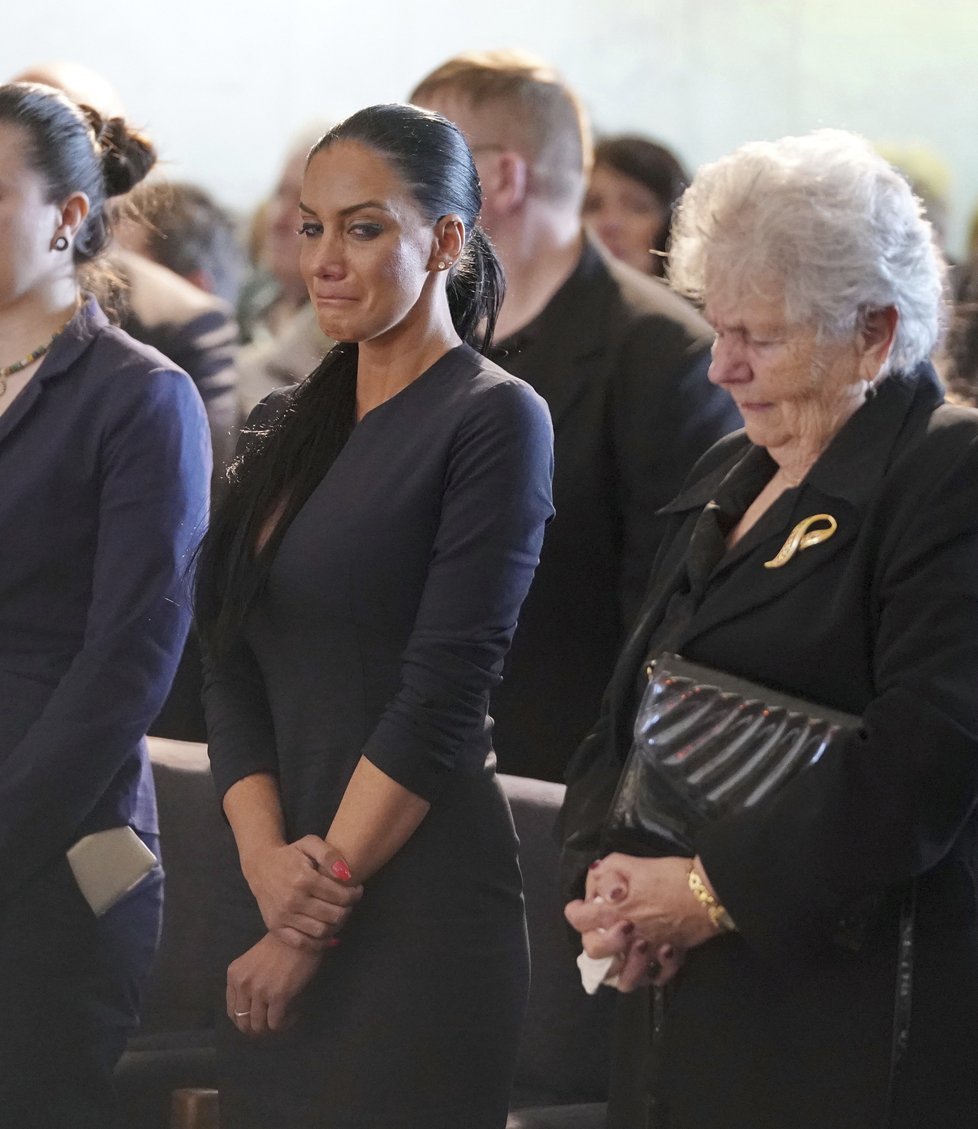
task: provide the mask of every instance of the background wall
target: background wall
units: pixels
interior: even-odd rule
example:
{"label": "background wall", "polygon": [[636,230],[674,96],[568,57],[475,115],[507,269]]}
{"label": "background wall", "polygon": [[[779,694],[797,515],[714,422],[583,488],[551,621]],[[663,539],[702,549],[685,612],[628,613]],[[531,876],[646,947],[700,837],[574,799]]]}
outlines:
{"label": "background wall", "polygon": [[951,250],[960,252],[970,211],[978,201],[978,100],[973,89],[978,61],[978,0],[497,0],[475,4],[460,0],[293,0],[288,5],[267,0],[127,0],[89,0],[69,6],[61,0],[31,0],[6,7],[0,50],[0,76],[7,77],[30,63],[58,58],[76,59],[102,72],[119,90],[132,118],[150,130],[174,174],[196,179],[237,209],[251,208],[272,185],[289,138],[310,119],[342,116],[368,103],[402,99],[425,72],[458,50],[519,45],[553,61],[582,95],[599,130],[642,130],[671,144],[692,167],[745,141],[828,125],[854,128],[875,140],[924,143],[944,157],[952,172]]}

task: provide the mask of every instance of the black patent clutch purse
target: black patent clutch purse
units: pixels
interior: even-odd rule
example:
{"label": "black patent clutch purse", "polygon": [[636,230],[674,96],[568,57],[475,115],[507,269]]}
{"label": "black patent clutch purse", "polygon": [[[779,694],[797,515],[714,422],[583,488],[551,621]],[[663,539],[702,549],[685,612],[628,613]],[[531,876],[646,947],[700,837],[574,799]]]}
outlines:
{"label": "black patent clutch purse", "polygon": [[638,710],[631,749],[605,822],[602,835],[604,849],[644,855],[676,854],[693,856],[697,831],[728,813],[753,807],[828,753],[833,743],[860,726],[861,718],[780,693],[748,680],[666,653],[650,665],[650,679]]}

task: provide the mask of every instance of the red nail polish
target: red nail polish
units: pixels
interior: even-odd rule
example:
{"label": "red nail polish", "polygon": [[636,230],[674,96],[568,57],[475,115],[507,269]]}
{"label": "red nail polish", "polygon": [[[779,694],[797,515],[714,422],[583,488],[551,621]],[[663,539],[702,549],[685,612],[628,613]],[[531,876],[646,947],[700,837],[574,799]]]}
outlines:
{"label": "red nail polish", "polygon": [[647,952],[649,945],[645,939],[636,942],[636,949],[641,953]]}
{"label": "red nail polish", "polygon": [[608,894],[608,899],[613,902],[618,901],[623,899],[625,895],[625,888],[619,885],[612,888]]}
{"label": "red nail polish", "polygon": [[325,945],[326,948],[334,948],[338,947],[341,943],[340,938],[336,937],[331,937],[326,940]]}
{"label": "red nail polish", "polygon": [[622,928],[622,932],[626,934],[630,934],[634,929],[634,923],[630,922],[625,922]]}
{"label": "red nail polish", "polygon": [[352,873],[346,862],[341,859],[337,859],[330,865],[330,871],[334,876],[342,881],[349,881],[352,877]]}
{"label": "red nail polish", "polygon": [[674,951],[673,946],[669,944],[666,944],[662,946],[661,952],[663,959],[672,959],[674,955]]}
{"label": "red nail polish", "polygon": [[589,864],[589,869],[592,870],[596,869],[600,865],[601,861],[600,859],[596,859]]}

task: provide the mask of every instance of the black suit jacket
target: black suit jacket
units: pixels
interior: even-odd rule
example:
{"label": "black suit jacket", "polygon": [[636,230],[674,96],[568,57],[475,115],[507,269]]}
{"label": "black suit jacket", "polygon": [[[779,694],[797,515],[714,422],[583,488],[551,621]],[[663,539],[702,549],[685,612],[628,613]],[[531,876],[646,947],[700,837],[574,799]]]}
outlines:
{"label": "black suit jacket", "polygon": [[715,440],[741,422],[729,396],[706,379],[712,331],[692,307],[661,283],[607,258],[588,242],[576,269],[532,326],[497,346],[492,359],[530,384],[548,401],[555,430],[554,520],[547,533],[539,569],[523,610],[502,686],[493,694],[494,742],[502,771],[559,781],[574,749],[593,723],[627,627],[640,606],[661,529],[655,512],[676,494],[693,463]]}
{"label": "black suit jacket", "polygon": [[[696,843],[707,872],[740,931],[692,951],[670,1001],[662,1087],[673,1102],[675,1124],[860,1128],[882,1124],[894,999],[897,907],[909,880],[918,876],[917,951],[910,1050],[898,1093],[896,1125],[969,1126],[978,1107],[978,891],[975,884],[976,802],[978,798],[978,412],[943,406],[934,372],[927,365],[911,376],[895,376],[848,422],[802,484],[782,497],[717,565],[678,641],[684,655],[809,699],[863,715],[863,731],[755,809],[718,821]],[[645,607],[616,667],[600,722],[579,751],[570,774],[578,783],[599,760],[622,761],[629,747],[641,666],[671,597],[685,590],[689,539],[703,506],[774,463],[740,433],[723,440],[701,461],[681,495],[666,508],[669,524]],[[837,518],[837,533],[776,569],[765,568],[799,521],[821,512]],[[869,898],[881,905],[858,952],[844,951],[832,942],[839,920]]]}

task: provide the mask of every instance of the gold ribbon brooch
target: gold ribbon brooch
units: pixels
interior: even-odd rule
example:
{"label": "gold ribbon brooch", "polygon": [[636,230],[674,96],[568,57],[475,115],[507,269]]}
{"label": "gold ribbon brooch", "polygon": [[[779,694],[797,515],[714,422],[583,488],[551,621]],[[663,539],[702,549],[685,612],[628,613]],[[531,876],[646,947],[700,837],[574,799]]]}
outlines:
{"label": "gold ribbon brooch", "polygon": [[[771,560],[764,562],[764,567],[770,569],[782,567],[790,561],[798,552],[828,540],[837,531],[838,523],[834,517],[825,513],[814,515],[804,519],[794,527],[780,550]],[[818,523],[828,523],[819,528],[811,528]]]}

